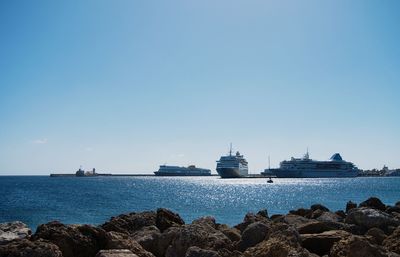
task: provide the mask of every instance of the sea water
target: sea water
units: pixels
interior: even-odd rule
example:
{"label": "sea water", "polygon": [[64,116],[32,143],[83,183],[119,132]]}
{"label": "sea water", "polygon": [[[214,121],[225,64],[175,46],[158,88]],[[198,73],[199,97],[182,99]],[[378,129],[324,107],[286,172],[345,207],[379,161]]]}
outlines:
{"label": "sea water", "polygon": [[321,203],[333,211],[345,208],[346,202],[350,200],[359,203],[371,196],[379,197],[384,203],[392,205],[400,200],[400,177],[391,177],[302,179],[273,179],[275,183],[267,183],[267,178],[251,179],[221,179],[217,177],[58,177],[33,176],[2,176],[0,180],[0,222],[19,220],[25,222],[33,229],[40,224],[55,220],[70,224],[100,224],[114,216],[124,213],[154,210],[160,207],[168,208],[179,213],[187,223],[199,217],[207,215],[215,216],[217,222],[232,225],[240,223],[247,212],[256,212],[262,209],[267,209],[269,214],[286,213],[290,210],[309,206],[315,203]]}

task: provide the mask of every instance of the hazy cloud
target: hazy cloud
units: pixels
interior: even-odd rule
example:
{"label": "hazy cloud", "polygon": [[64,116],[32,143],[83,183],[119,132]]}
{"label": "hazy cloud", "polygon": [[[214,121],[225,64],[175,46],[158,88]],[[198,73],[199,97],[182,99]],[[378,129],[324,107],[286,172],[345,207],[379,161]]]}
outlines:
{"label": "hazy cloud", "polygon": [[43,139],[36,139],[31,142],[34,144],[45,144],[49,141],[45,138]]}

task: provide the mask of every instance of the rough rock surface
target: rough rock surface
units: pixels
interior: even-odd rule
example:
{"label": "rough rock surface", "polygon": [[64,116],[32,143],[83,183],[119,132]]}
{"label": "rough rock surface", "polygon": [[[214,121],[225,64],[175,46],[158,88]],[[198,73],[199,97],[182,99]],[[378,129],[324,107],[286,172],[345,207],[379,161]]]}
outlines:
{"label": "rough rock surface", "polygon": [[255,222],[259,222],[268,223],[271,221],[262,214],[264,213],[259,213],[255,214],[251,213],[247,213],[244,218],[242,222],[234,227],[236,228],[242,232],[246,229],[247,226]]}
{"label": "rough rock surface", "polygon": [[361,203],[360,202],[359,207],[364,207],[376,209],[381,211],[385,211],[386,209],[386,205],[381,202],[381,200],[375,197],[372,197]]}
{"label": "rough rock surface", "polygon": [[349,201],[348,203],[347,201],[346,208],[346,213],[347,213],[352,209],[357,208],[357,204],[351,201]]}
{"label": "rough rock surface", "polygon": [[107,231],[114,231],[129,234],[133,233],[139,230],[144,227],[149,226],[156,226],[156,222],[157,216],[156,212],[152,211],[146,211],[148,212],[135,213],[123,214],[116,217],[112,217],[111,220],[102,225],[102,228]]}
{"label": "rough rock surface", "polygon": [[185,257],[221,257],[218,253],[218,252],[211,250],[205,250],[195,246],[194,247],[190,247],[187,251]]}
{"label": "rough rock surface", "polygon": [[377,228],[372,228],[368,230],[365,235],[371,237],[371,238],[376,244],[381,245],[382,243],[386,238],[387,237],[385,233],[381,229]]}
{"label": "rough rock surface", "polygon": [[179,226],[185,224],[185,223],[179,215],[179,214],[173,212],[167,209],[163,208],[159,208],[158,210],[157,208],[156,221],[156,226],[158,227],[160,231],[164,231],[172,226]]}
{"label": "rough rock surface", "polygon": [[217,250],[221,248],[225,248],[229,249],[232,243],[230,239],[221,232],[208,225],[192,224],[187,225],[183,225],[180,230],[176,235],[171,244],[168,248],[165,255],[167,257],[184,257],[188,248],[192,246],[197,246],[203,249],[212,250]]}
{"label": "rough rock surface", "polygon": [[103,229],[94,227],[89,225],[65,225],[55,221],[38,226],[36,233],[32,236],[34,240],[43,239],[47,240],[58,246],[64,257],[84,257],[95,256],[98,251],[104,248],[106,240],[105,239],[105,232]]}
{"label": "rough rock surface", "polygon": [[385,239],[383,241],[383,246],[387,249],[398,254],[400,254],[400,225],[392,234]]}
{"label": "rough rock surface", "polygon": [[345,231],[341,230],[333,230],[329,231],[326,231],[322,233],[318,234],[305,234],[301,235],[302,241],[302,246],[311,252],[315,253],[322,256],[329,253],[331,248],[335,242],[339,241],[344,238],[351,236],[351,234]]}
{"label": "rough rock surface", "polygon": [[345,220],[346,223],[358,225],[368,229],[375,227],[383,229],[384,231],[390,226],[396,226],[400,225],[400,221],[394,219],[391,215],[376,209],[362,207],[360,208],[352,209],[348,214]]}
{"label": "rough rock surface", "polygon": [[103,250],[99,251],[96,257],[138,257],[138,256],[134,254],[130,251],[126,249],[115,249],[113,250]]}
{"label": "rough rock surface", "polygon": [[22,239],[27,238],[31,235],[31,231],[29,227],[25,224],[19,221],[14,222],[0,223],[0,245],[5,244],[13,240],[18,239]]}
{"label": "rough rock surface", "polygon": [[250,247],[254,246],[265,239],[267,236],[269,232],[269,226],[264,223],[260,222],[256,222],[251,224],[243,231],[241,239],[239,243],[238,247],[240,251],[243,251]]}
{"label": "rough rock surface", "polygon": [[359,236],[350,236],[352,237],[345,238],[335,243],[332,248],[330,252],[330,257],[383,257],[396,256],[386,251],[383,247],[376,245],[372,244],[367,238]]}
{"label": "rough rock surface", "polygon": [[105,249],[127,249],[138,256],[139,257],[153,257],[155,256],[151,253],[147,251],[137,242],[131,237],[129,235],[117,232],[112,231],[106,233],[106,238]]}
{"label": "rough rock surface", "polygon": [[43,240],[32,241],[25,239],[18,239],[20,240],[15,240],[4,245],[0,245],[0,256],[3,257],[63,257],[62,253],[59,248],[55,245],[51,243],[42,241]]}

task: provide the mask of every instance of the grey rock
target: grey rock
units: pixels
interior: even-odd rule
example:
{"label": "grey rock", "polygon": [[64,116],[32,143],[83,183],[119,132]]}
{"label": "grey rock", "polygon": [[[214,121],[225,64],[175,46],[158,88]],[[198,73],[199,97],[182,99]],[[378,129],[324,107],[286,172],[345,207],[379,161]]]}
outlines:
{"label": "grey rock", "polygon": [[221,257],[218,253],[218,252],[212,250],[208,250],[202,249],[198,247],[194,246],[189,248],[188,249],[186,253],[185,257]]}
{"label": "grey rock", "polygon": [[385,211],[386,209],[386,205],[382,203],[383,202],[379,199],[375,197],[372,197],[361,203],[360,202],[359,207],[364,207],[376,209],[381,211]]}
{"label": "grey rock", "polygon": [[111,250],[103,250],[99,251],[95,257],[138,257],[137,255],[133,254],[130,250],[124,249],[113,249]]}
{"label": "grey rock", "polygon": [[318,234],[305,234],[301,235],[302,242],[302,246],[311,252],[321,255],[329,254],[330,250],[334,243],[342,239],[350,236],[351,234],[345,231],[341,230],[333,230],[329,231],[326,231],[322,233]]}
{"label": "grey rock", "polygon": [[385,230],[390,226],[396,226],[400,225],[400,221],[396,220],[390,215],[384,212],[380,211],[376,209],[366,208],[357,208],[351,210],[348,214],[345,220],[346,223],[358,225],[367,228],[367,229],[375,227]]}
{"label": "grey rock", "polygon": [[16,239],[20,239],[29,238],[31,234],[31,230],[30,229],[27,225],[19,221],[16,221],[12,222],[0,223],[0,245],[5,244],[11,241]]}
{"label": "grey rock", "polygon": [[241,241],[240,239],[238,247],[240,251],[243,251],[250,247],[254,246],[265,239],[267,237],[269,230],[269,226],[268,226],[264,223],[260,222],[256,222],[251,224],[246,228],[242,234]]}

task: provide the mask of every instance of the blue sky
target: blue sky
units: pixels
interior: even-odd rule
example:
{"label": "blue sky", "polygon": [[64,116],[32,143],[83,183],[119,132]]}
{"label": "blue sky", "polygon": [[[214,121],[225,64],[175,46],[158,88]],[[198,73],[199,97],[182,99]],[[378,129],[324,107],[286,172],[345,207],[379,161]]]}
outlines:
{"label": "blue sky", "polygon": [[100,171],[149,173],[157,169],[159,164],[196,165],[215,169],[215,161],[228,151],[230,142],[246,156],[251,172],[259,172],[268,165],[267,156],[271,156],[271,166],[277,166],[281,160],[302,155],[308,146],[313,159],[328,159],[335,151],[362,168],[380,168],[385,164],[400,169],[400,73],[400,3],[396,1],[222,1],[174,1],[1,1],[0,10],[0,174],[47,174],[51,172],[73,172],[81,165],[86,168],[96,167]]}

